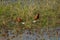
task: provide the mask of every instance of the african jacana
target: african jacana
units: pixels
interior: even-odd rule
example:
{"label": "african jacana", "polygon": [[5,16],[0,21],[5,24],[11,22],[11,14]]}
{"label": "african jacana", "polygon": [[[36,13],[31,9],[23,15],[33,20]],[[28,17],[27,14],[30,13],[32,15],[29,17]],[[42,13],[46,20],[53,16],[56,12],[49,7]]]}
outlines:
{"label": "african jacana", "polygon": [[21,22],[23,20],[21,18],[17,17],[16,20],[17,22]]}
{"label": "african jacana", "polygon": [[39,18],[39,14],[36,14],[34,18],[34,20],[40,19]]}

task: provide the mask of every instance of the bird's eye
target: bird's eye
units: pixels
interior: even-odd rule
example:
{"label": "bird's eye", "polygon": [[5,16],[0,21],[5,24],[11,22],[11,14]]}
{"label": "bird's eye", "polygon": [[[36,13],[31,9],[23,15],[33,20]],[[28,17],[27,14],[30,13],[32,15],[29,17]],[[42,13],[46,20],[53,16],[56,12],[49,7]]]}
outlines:
{"label": "bird's eye", "polygon": [[25,24],[25,22],[20,22],[23,24]]}

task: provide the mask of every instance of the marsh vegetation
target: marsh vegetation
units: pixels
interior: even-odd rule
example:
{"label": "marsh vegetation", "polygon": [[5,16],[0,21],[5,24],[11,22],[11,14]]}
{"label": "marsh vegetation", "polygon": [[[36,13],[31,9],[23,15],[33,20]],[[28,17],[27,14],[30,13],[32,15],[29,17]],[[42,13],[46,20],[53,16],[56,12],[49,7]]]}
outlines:
{"label": "marsh vegetation", "polygon": [[[9,0],[11,1],[6,0],[8,1],[2,0],[0,0],[0,37],[3,37],[8,39],[8,38],[12,40],[11,38],[16,38],[20,38],[20,36],[25,36],[26,38],[25,34],[26,36],[25,32],[30,31],[26,34],[29,36],[30,40],[56,40],[60,40],[59,37],[60,39],[60,1],[58,0],[11,0],[13,1]],[[37,17],[35,17],[37,14],[39,14],[39,18],[37,20],[33,19]],[[37,39],[32,39],[33,37],[33,36],[31,37],[30,39],[31,34],[32,35],[37,38]],[[46,35],[46,38],[49,37],[47,38],[49,39],[44,39],[45,37]],[[43,39],[40,39],[38,38],[39,36],[41,38]],[[39,35],[38,36],[34,36],[36,35]],[[23,38],[22,38],[23,40],[25,39]],[[14,39],[16,40],[18,39]],[[26,40],[28,40],[27,38]],[[26,30],[28,31],[25,31]],[[11,34],[11,37],[10,36]]]}

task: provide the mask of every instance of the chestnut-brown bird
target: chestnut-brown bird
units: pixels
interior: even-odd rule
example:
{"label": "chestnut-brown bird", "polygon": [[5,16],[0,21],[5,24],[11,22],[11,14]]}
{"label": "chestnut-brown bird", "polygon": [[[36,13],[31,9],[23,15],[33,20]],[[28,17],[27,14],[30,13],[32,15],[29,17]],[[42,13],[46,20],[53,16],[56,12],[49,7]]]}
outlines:
{"label": "chestnut-brown bird", "polygon": [[34,16],[34,20],[40,19],[39,18],[39,14],[36,14],[35,18]]}
{"label": "chestnut-brown bird", "polygon": [[16,20],[17,22],[21,22],[23,20],[21,18],[17,17]]}

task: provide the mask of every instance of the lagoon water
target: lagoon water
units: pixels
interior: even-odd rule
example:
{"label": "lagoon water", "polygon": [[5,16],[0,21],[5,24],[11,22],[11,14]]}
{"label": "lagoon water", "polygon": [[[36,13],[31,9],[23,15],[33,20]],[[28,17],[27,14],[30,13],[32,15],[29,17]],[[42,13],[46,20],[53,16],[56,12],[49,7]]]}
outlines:
{"label": "lagoon water", "polygon": [[[57,37],[55,36],[48,38],[48,35],[45,33],[43,36],[43,38],[41,35],[37,35],[37,33],[29,34],[29,31],[24,31],[26,32],[24,34],[23,32],[22,38],[21,36],[22,40],[42,40],[40,39],[49,40],[57,40]],[[17,39],[13,39],[15,40],[19,40],[21,38],[18,37]],[[58,40],[60,40],[60,37],[58,37]],[[28,34],[26,33],[28,32]],[[39,37],[38,38],[38,36],[39,36]]]}
{"label": "lagoon water", "polygon": [[[31,35],[29,30],[25,30],[24,33],[22,34],[22,36],[19,35],[16,37],[10,40],[41,40],[44,39],[44,40],[57,40],[57,39],[60,40],[60,36],[56,37],[56,35],[54,35],[49,38],[49,36],[47,35],[47,33],[45,32],[43,33],[43,36],[41,34],[37,34],[36,32],[33,32]],[[4,37],[0,37],[0,40],[7,40],[7,38],[4,38]],[[52,35],[53,34],[53,32],[50,32],[51,34],[50,35]],[[9,33],[10,36],[9,37],[13,34]],[[60,31],[59,31],[59,34],[60,34]],[[55,32],[54,32],[55,33]]]}

